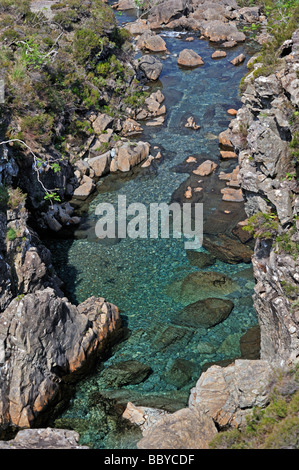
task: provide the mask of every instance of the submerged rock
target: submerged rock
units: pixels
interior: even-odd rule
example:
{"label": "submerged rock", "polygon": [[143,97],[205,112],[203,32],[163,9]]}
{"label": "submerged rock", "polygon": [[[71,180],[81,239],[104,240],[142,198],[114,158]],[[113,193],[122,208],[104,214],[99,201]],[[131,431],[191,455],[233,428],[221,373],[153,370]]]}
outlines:
{"label": "submerged rock", "polygon": [[142,407],[148,407],[161,410],[164,410],[170,413],[173,413],[178,410],[183,408],[188,405],[189,390],[174,390],[165,392],[153,392],[151,393],[141,392],[135,389],[124,389],[107,390],[103,390],[93,393],[94,401],[97,402],[103,400],[103,398],[115,401],[118,407],[122,407],[124,412],[128,402],[132,402],[135,406]]}
{"label": "submerged rock", "polygon": [[217,351],[219,353],[229,357],[240,357],[240,335],[237,333],[229,335],[228,335],[222,343]]}
{"label": "submerged rock", "polygon": [[196,124],[196,123],[193,117],[191,115],[187,120],[186,124],[185,125],[186,128],[191,128],[195,130],[196,130],[200,129],[200,125]]}
{"label": "submerged rock", "polygon": [[126,385],[131,384],[137,384],[145,380],[149,376],[152,371],[150,367],[135,360],[130,360],[126,361],[120,362],[107,367],[101,375],[101,379],[105,384],[106,387],[119,388]]}
{"label": "submerged rock", "polygon": [[177,388],[181,388],[188,384],[192,379],[193,374],[195,371],[196,367],[194,363],[190,361],[180,358],[176,358],[172,363],[170,368],[164,376],[164,380],[168,383],[177,387]]}
{"label": "submerged rock", "polygon": [[245,334],[240,338],[240,343],[241,357],[244,359],[260,359],[260,339],[261,341],[260,332],[260,326],[256,324],[256,326],[249,328]]}
{"label": "submerged rock", "polygon": [[227,236],[228,235],[220,234],[216,236],[210,235],[204,235],[203,246],[218,259],[231,264],[236,264],[241,262],[250,263],[253,253],[252,249],[248,245],[244,244],[237,240]]}
{"label": "submerged rock", "polygon": [[152,345],[155,351],[160,351],[172,348],[185,347],[193,336],[193,331],[187,328],[182,327],[170,324],[164,325],[156,325],[154,331],[155,333],[152,341]]}
{"label": "submerged rock", "polygon": [[201,252],[197,252],[192,250],[186,250],[186,254],[190,264],[196,266],[200,268],[204,268],[213,265],[216,261],[216,257],[208,253]]}
{"label": "submerged rock", "polygon": [[192,302],[214,296],[218,298],[222,298],[238,289],[238,284],[234,282],[231,278],[219,272],[207,271],[203,272],[194,272],[188,275],[181,281],[176,281],[169,286],[167,290],[167,293],[182,303],[186,305],[190,304]]}
{"label": "submerged rock", "polygon": [[217,298],[207,298],[195,302],[185,307],[175,318],[174,322],[186,326],[194,328],[210,328],[225,320],[231,312],[234,306],[233,301]]}

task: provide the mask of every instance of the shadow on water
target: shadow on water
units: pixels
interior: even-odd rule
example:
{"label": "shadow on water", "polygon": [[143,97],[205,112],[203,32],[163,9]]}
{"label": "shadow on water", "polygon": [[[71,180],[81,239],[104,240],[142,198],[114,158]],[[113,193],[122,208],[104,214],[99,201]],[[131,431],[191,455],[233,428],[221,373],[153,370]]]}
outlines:
{"label": "shadow on water", "polygon": [[66,296],[73,304],[77,305],[80,303],[77,298],[76,293],[76,289],[72,289],[71,286],[75,286],[79,287],[80,283],[80,280],[78,280],[78,271],[75,265],[69,262],[68,254],[71,247],[73,243],[73,239],[46,239],[45,237],[44,242],[51,252],[52,261],[59,278],[60,278],[63,283],[61,287],[62,290]]}

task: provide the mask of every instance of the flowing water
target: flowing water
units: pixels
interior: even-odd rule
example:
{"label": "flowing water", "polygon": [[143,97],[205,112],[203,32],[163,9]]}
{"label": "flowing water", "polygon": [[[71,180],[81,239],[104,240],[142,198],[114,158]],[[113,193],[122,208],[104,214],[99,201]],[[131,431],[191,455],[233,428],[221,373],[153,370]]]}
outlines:
{"label": "flowing water", "polygon": [[[146,204],[182,200],[191,171],[208,157],[219,165],[214,174],[198,184],[204,188],[196,199],[204,205],[204,232],[216,234],[230,229],[245,214],[241,203],[223,203],[220,190],[226,184],[218,180],[218,171],[231,171],[237,162],[220,162],[217,135],[228,127],[230,120],[226,109],[240,107],[239,82],[246,72],[246,64],[235,68],[229,61],[244,51],[248,59],[253,51],[248,44],[227,50],[227,58],[214,61],[211,56],[216,47],[194,35],[194,41],[190,43],[185,41],[187,35],[169,31],[162,34],[170,54],[163,60],[163,71],[153,90],[160,88],[165,96],[167,111],[164,125],[156,128],[146,128],[139,140],[149,141],[154,155],[159,149],[164,157],[147,168],[136,167],[130,174],[110,175],[102,179],[96,196],[89,205],[88,213],[74,240],[51,241],[50,246],[58,274],[65,283],[67,295],[73,302],[78,303],[91,296],[102,296],[119,307],[123,323],[129,330],[128,338],[117,346],[106,361],[98,366],[93,375],[78,384],[75,396],[57,423],[78,430],[81,436],[80,443],[100,448],[134,448],[140,434],[124,424],[120,418],[120,412],[115,404],[130,401],[159,407],[164,400],[171,411],[186,406],[190,389],[195,385],[205,363],[234,358],[240,355],[239,339],[247,330],[258,322],[252,305],[253,279],[250,265],[244,263],[233,265],[216,260],[215,264],[202,270],[219,272],[232,278],[236,286],[229,293],[212,295],[232,300],[235,306],[226,320],[211,328],[182,328],[175,325],[175,317],[186,304],[211,295],[199,286],[196,298],[179,298],[169,286],[175,286],[190,273],[201,270],[192,264],[187,256],[183,239],[134,239],[98,240],[95,235],[96,207],[101,202],[113,203],[117,207],[118,195],[125,195],[128,203],[139,202]],[[151,367],[152,373],[138,384],[128,384],[116,389],[105,382],[103,373],[108,366],[128,360],[133,360]],[[183,48],[191,48],[202,56],[205,65],[192,70],[183,70],[177,66],[177,56]],[[173,377],[173,367],[179,359],[190,372],[189,380],[178,385]],[[198,131],[187,129],[183,125],[191,114],[202,127]],[[127,13],[119,16],[120,22],[130,21],[134,16]],[[196,156],[197,162],[191,165],[184,162],[191,155]]]}

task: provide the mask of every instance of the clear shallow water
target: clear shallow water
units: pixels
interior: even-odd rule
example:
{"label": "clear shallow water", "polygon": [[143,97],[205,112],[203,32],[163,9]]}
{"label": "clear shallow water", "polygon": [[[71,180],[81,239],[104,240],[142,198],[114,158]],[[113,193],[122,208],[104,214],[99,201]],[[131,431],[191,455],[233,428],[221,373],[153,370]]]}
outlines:
{"label": "clear shallow water", "polygon": [[[183,239],[131,239],[100,241],[95,237],[94,228],[96,222],[95,209],[100,202],[110,202],[116,206],[118,195],[126,195],[127,203],[140,202],[146,204],[164,202],[168,203],[179,198],[178,188],[186,189],[189,174],[188,165],[183,164],[188,156],[195,155],[198,163],[208,158],[219,164],[217,172],[235,167],[235,163],[220,163],[217,135],[230,124],[226,109],[239,107],[238,85],[246,70],[246,64],[236,67],[228,62],[243,51],[249,60],[250,48],[243,45],[227,51],[227,58],[219,60],[210,59],[216,47],[196,38],[191,44],[185,41],[186,34],[182,34],[182,40],[170,31],[163,34],[170,55],[163,61],[163,71],[155,88],[160,87],[165,97],[167,112],[165,124],[157,128],[146,128],[139,140],[149,141],[152,148],[158,146],[164,157],[147,169],[137,168],[129,175],[109,175],[103,181],[96,196],[90,204],[86,220],[77,233],[78,239],[73,241],[56,241],[50,243],[57,272],[66,285],[67,294],[73,302],[81,302],[92,295],[102,296],[119,307],[123,321],[131,333],[129,339],[120,344],[105,363],[100,365],[95,374],[80,383],[69,408],[60,419],[81,433],[81,443],[100,448],[134,447],[139,437],[127,429],[120,431],[119,420],[108,416],[107,407],[100,406],[93,396],[96,392],[107,389],[102,379],[102,369],[119,362],[133,359],[150,366],[153,372],[146,380],[136,385],[128,385],[122,388],[140,396],[172,394],[174,398],[184,396],[188,399],[189,390],[196,382],[205,363],[237,357],[240,353],[239,340],[246,330],[257,323],[251,297],[254,283],[248,264],[231,265],[218,261],[205,271],[217,271],[233,278],[237,284],[235,290],[225,297],[234,301],[234,309],[227,319],[213,328],[190,330],[183,337],[172,342],[165,348],[159,347],[159,342],[167,333],[165,329],[173,324],[174,317],[185,306],[170,295],[167,289],[170,284],[183,279],[192,272],[200,270],[188,262]],[[220,188],[224,186],[215,174],[203,183],[204,189],[198,200],[204,204],[204,212],[209,234],[223,231],[230,225],[222,222],[224,210],[230,210],[232,214],[242,216],[242,209],[239,204],[221,202]],[[168,375],[175,359],[188,360],[192,366],[192,377],[187,384],[179,387],[168,381]],[[204,66],[191,70],[182,70],[177,65],[177,56],[183,48],[191,48],[200,54],[204,61]],[[184,128],[184,123],[191,114],[202,127],[198,132]],[[203,342],[209,345],[206,352],[199,345]],[[121,21],[127,21],[127,15],[121,15]]]}

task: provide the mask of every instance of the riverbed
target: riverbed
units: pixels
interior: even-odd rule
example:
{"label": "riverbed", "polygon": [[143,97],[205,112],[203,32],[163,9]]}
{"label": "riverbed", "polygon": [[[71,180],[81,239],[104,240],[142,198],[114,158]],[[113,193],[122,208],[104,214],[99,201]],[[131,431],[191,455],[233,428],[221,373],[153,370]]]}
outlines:
{"label": "riverbed", "polygon": [[[126,196],[127,204],[140,202],[147,206],[152,203],[182,201],[193,169],[208,158],[219,165],[214,173],[199,183],[203,188],[195,201],[202,202],[204,210],[204,233],[215,235],[228,232],[245,215],[242,203],[223,202],[220,191],[226,184],[217,177],[220,171],[230,172],[236,165],[235,161],[221,162],[219,157],[218,134],[227,128],[231,119],[226,110],[240,107],[239,84],[246,71],[246,63],[255,50],[250,42],[227,50],[227,57],[215,60],[210,57],[219,47],[199,38],[194,34],[162,30],[161,35],[166,42],[168,54],[157,54],[163,63],[163,70],[158,82],[151,85],[151,92],[160,89],[164,95],[167,112],[164,124],[153,129],[141,123],[145,130],[138,140],[149,141],[154,153],[161,152],[162,157],[147,168],[137,167],[127,174],[112,174],[102,178],[96,195],[89,204],[88,211],[73,240],[52,241],[49,245],[53,255],[53,262],[58,274],[65,284],[66,293],[72,302],[79,303],[91,296],[100,296],[119,307],[127,338],[114,348],[105,362],[100,364],[94,374],[78,384],[76,393],[69,406],[57,422],[78,430],[81,436],[79,443],[97,448],[134,448],[140,435],[136,429],[120,425],[120,407],[126,400],[139,404],[159,407],[164,398],[165,408],[172,411],[187,404],[190,389],[194,386],[206,364],[233,359],[240,356],[240,338],[251,327],[257,324],[252,298],[254,283],[250,263],[229,264],[216,259],[211,266],[201,268],[191,263],[186,251],[183,238],[161,238],[99,240],[95,235],[96,207],[103,202],[117,206],[118,196]],[[176,289],[191,272],[218,272],[231,278],[235,286],[229,293],[219,293],[217,297],[231,300],[235,307],[226,319],[213,327],[195,329],[179,326],[176,320],[178,313],[194,300],[212,296],[199,285],[197,295],[186,299],[177,295]],[[150,374],[138,383],[129,383],[119,387],[107,386],[104,373],[107,368],[124,361],[135,361],[151,368]],[[204,65],[192,70],[179,68],[177,64],[177,56],[184,48],[191,48],[203,58]],[[190,371],[189,381],[178,383],[172,376],[174,367],[180,360]],[[200,130],[186,129],[183,124],[191,114],[200,125]],[[246,54],[246,61],[237,68],[229,61],[241,53]],[[118,16],[120,24],[134,19],[134,12],[128,12]],[[185,163],[189,156],[195,157],[195,163]],[[190,36],[195,37],[191,43],[185,40]]]}

